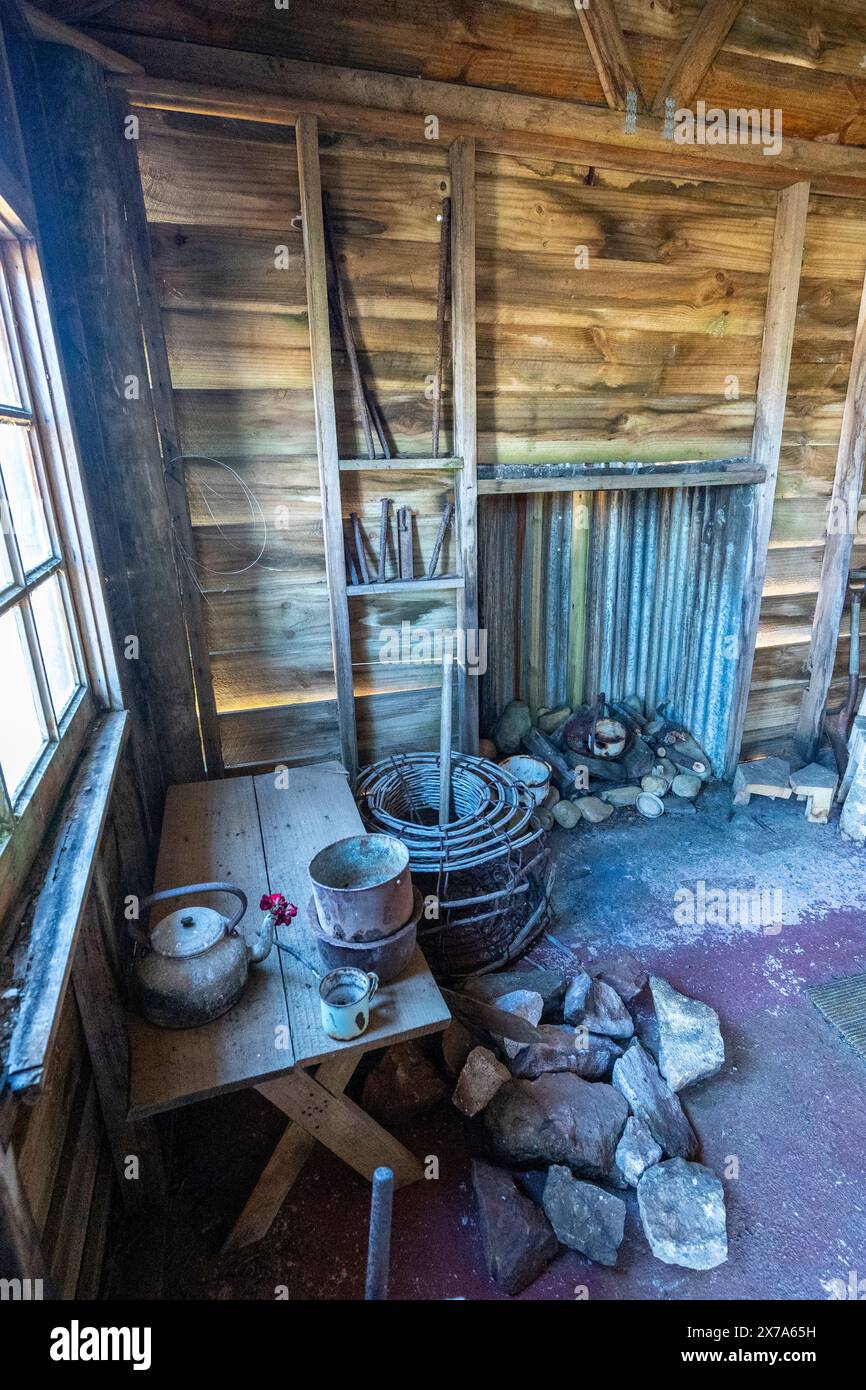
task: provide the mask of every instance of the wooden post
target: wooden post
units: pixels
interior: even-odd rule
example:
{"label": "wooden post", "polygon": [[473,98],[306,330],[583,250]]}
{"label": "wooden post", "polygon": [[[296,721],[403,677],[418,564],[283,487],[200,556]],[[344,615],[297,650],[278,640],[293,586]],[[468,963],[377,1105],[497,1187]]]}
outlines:
{"label": "wooden post", "polygon": [[698,91],[705,76],[718,54],[727,35],[743,6],[744,0],[707,0],[693,27],[675,56],[658,90],[652,106],[653,113],[663,115],[667,97],[673,97],[679,107],[688,106]]}
{"label": "wooden post", "polygon": [[617,110],[624,110],[629,90],[635,91],[638,111],[643,112],[645,108],[642,94],[632,63],[625,37],[617,15],[614,0],[590,0],[589,4],[578,4],[577,11],[582,29],[608,106]]}
{"label": "wooden post", "polygon": [[[458,624],[468,644],[468,635],[478,633],[478,606],[476,383],[475,207],[475,143],[473,139],[456,139],[450,150],[451,186],[451,237],[452,322],[454,373],[454,453],[463,460],[457,491],[457,535],[463,582],[457,601]],[[465,660],[459,670],[460,750],[477,755],[479,695],[477,674],[469,674]]]}
{"label": "wooden post", "polygon": [[328,306],[326,261],[317,119],[307,114],[298,117],[296,130],[315,417],[327,579],[342,762],[353,777],[358,763],[346,573],[342,524],[340,482]]}
{"label": "wooden post", "polygon": [[864,454],[866,450],[866,284],[864,280],[838,448],[834,484],[828,517],[828,526],[811,635],[809,683],[802,697],[795,739],[797,753],[808,763],[815,757],[820,739],[822,717],[832,678],[864,475]]}
{"label": "wooden post", "polygon": [[[151,745],[137,752],[146,786],[156,766],[162,783],[193,781],[202,776],[203,758],[195,708],[195,693],[177,567],[167,541],[171,528],[123,198],[120,185],[116,135],[101,70],[88,55],[52,44],[36,45],[39,88],[63,104],[63,119],[39,120],[38,106],[28,106],[36,130],[32,156],[45,171],[35,192],[51,298],[70,386],[70,402],[90,491],[94,527],[105,567],[105,581],[125,695],[154,730]],[[129,639],[136,638],[137,659],[124,660]],[[153,815],[158,816],[160,795],[157,784],[152,793]]]}
{"label": "wooden post", "polygon": [[[182,462],[172,463],[180,448],[171,377],[153,268],[149,234],[136,150],[136,142],[124,138],[123,123],[130,107],[124,93],[110,93],[110,107],[115,118],[121,191],[124,201],[137,293],[150,373],[151,393],[161,449],[166,494],[176,543],[190,556],[194,554],[194,542]],[[201,593],[182,558],[178,567],[207,775],[223,776],[223,761]]]}
{"label": "wooden post", "polygon": [[809,197],[810,183],[800,182],[781,192],[777,208],[752,443],[752,462],[766,471],[765,482],[757,485],[747,557],[739,637],[739,656],[728,733],[727,776],[733,776],[739,755],[748,700],[765,573],[784,418]]}

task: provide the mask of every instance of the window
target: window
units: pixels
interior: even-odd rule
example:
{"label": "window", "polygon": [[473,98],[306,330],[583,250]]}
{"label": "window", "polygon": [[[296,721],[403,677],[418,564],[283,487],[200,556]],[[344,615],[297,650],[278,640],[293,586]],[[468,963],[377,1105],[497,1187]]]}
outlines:
{"label": "window", "polygon": [[87,684],[81,646],[70,595],[63,544],[47,472],[42,426],[36,417],[31,380],[36,373],[47,374],[35,340],[27,340],[21,330],[21,296],[29,292],[23,260],[15,254],[18,243],[7,239],[0,244],[0,518],[3,541],[0,553],[0,811],[7,836],[38,777],[64,735],[72,713]]}
{"label": "window", "polygon": [[66,407],[35,243],[12,234],[0,219],[0,919],[19,890],[74,765],[98,707],[116,706],[116,674],[105,659],[105,611],[88,526],[72,431]]}

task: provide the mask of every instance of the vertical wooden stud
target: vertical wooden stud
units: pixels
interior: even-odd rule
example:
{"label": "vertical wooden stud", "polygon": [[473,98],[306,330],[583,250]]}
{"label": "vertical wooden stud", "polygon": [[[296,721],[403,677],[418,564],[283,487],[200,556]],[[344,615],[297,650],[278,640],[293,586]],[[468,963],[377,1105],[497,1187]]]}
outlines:
{"label": "vertical wooden stud", "polygon": [[[458,625],[468,637],[478,631],[477,470],[476,331],[475,258],[476,220],[475,195],[475,140],[459,138],[451,147],[451,260],[455,454],[464,461],[458,476],[457,537],[464,586],[458,593]],[[461,751],[477,754],[479,713],[479,676],[469,673],[464,662],[459,671],[459,722]]]}
{"label": "vertical wooden stud", "polygon": [[351,648],[342,521],[339,466],[331,351],[317,119],[311,115],[300,115],[296,127],[297,145],[317,448],[324,531],[325,556],[342,762],[354,777],[358,763],[352,672]]}
{"label": "vertical wooden stud", "polygon": [[810,680],[802,698],[796,733],[797,752],[808,762],[815,757],[820,739],[822,717],[832,678],[864,475],[864,454],[866,450],[866,284],[864,280],[838,448],[834,483],[810,645]]}
{"label": "vertical wooden stud", "polygon": [[765,470],[765,481],[757,485],[748,550],[739,636],[739,655],[728,735],[727,776],[732,776],[739,756],[749,692],[764,581],[784,419],[809,198],[809,182],[800,182],[785,189],[778,198],[751,453],[753,462]]}

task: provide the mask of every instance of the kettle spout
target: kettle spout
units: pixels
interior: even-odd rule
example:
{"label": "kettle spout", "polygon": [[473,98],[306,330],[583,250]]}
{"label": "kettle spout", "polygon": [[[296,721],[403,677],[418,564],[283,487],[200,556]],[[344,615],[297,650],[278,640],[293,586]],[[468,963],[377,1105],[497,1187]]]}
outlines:
{"label": "kettle spout", "polygon": [[252,940],[245,938],[248,959],[250,963],[255,964],[262,962],[269,954],[273,946],[275,931],[273,912],[267,912],[262,919],[260,926],[252,935]]}

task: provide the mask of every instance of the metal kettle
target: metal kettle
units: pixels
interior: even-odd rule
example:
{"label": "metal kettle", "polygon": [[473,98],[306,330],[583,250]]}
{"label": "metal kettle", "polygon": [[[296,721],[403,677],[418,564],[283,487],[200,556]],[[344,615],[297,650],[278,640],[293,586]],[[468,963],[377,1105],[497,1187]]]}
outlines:
{"label": "metal kettle", "polygon": [[147,1020],[161,1027],[184,1028],[206,1024],[226,1012],[238,1001],[247,983],[249,963],[259,963],[268,956],[274,941],[273,916],[266,915],[252,943],[237,928],[247,908],[247,897],[240,888],[230,882],[211,882],[178,887],[152,894],[141,902],[142,909],[156,903],[206,892],[227,892],[239,899],[240,905],[229,920],[206,906],[184,907],[161,919],[148,933],[130,923],[131,934],[142,949],[134,962],[134,991],[140,1011]]}

